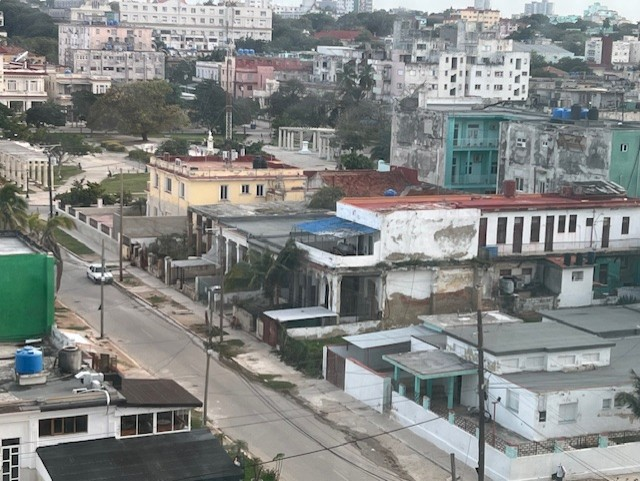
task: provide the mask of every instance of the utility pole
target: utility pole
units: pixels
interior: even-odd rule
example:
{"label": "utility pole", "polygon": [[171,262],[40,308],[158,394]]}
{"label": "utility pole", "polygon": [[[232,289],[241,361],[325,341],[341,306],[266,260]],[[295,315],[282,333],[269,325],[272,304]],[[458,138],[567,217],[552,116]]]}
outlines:
{"label": "utility pole", "polygon": [[120,189],[120,205],[119,209],[120,221],[119,244],[119,281],[122,282],[123,280],[123,240],[124,232],[123,234],[124,226],[123,214],[124,194],[124,188],[123,171],[121,167],[120,172],[120,178],[121,182]]}
{"label": "utility pole", "polygon": [[485,461],[485,393],[484,366],[483,343],[482,311],[478,308],[477,315],[477,319],[478,341],[477,345],[478,353],[478,398],[479,418],[478,451],[478,465],[477,469],[478,475],[478,481],[484,481]]}
{"label": "utility pole", "polygon": [[450,453],[450,463],[451,469],[452,481],[456,481],[457,478],[456,473],[455,457],[455,453]]}
{"label": "utility pole", "polygon": [[100,303],[100,339],[104,339],[104,312],[105,308],[104,303],[104,288],[105,268],[104,245],[104,240],[103,238],[101,249],[101,280]]}
{"label": "utility pole", "polygon": [[223,299],[224,293],[224,280],[226,263],[224,258],[223,241],[223,234],[222,225],[220,225],[219,230],[219,256],[221,272],[220,288],[219,293],[220,293],[219,308],[219,324],[220,348],[219,355],[221,352],[224,332],[223,331],[224,307],[224,303]]}

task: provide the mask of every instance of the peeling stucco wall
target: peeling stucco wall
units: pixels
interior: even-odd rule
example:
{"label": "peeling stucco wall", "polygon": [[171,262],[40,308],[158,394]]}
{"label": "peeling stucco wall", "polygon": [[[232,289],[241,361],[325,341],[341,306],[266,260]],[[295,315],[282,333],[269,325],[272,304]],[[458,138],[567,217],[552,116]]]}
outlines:
{"label": "peeling stucco wall", "polygon": [[432,111],[416,107],[412,108],[399,106],[394,111],[392,121],[391,156],[391,165],[400,166],[416,169],[420,180],[426,182],[441,185],[444,179],[444,147],[446,140],[446,113],[438,111]]}
{"label": "peeling stucco wall", "polygon": [[540,192],[543,183],[546,192],[557,191],[563,183],[599,179],[608,179],[610,167],[612,143],[610,130],[601,126],[554,124],[547,122],[535,123],[503,122],[501,126],[499,160],[500,158],[499,179],[500,184],[506,179],[523,179],[521,190],[528,193]]}

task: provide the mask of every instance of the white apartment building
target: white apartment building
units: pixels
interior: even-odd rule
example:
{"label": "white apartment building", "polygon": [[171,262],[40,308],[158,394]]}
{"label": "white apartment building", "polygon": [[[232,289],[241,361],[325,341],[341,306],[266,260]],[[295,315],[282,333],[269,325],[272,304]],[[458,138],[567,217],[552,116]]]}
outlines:
{"label": "white apartment building", "polygon": [[603,42],[601,37],[592,37],[586,41],[585,46],[585,60],[587,63],[600,64],[602,63],[603,46]]}
{"label": "white apartment building", "polygon": [[223,62],[201,61],[196,61],[196,73],[195,78],[197,81],[204,80],[210,80],[216,83],[220,83],[220,74]]}
{"label": "white apartment building", "polygon": [[120,22],[132,25],[138,25],[151,28],[168,49],[174,49],[178,51],[205,51],[227,45],[227,42],[245,38],[252,38],[258,40],[270,41],[272,29],[272,10],[267,7],[254,7],[227,5],[188,4],[181,0],[168,0],[164,2],[141,2],[133,0],[123,0],[120,4]]}
{"label": "white apartment building", "polygon": [[612,64],[636,64],[640,62],[640,40],[634,36],[624,36],[622,40],[614,41],[612,45]]}
{"label": "white apartment building", "polygon": [[22,66],[14,65],[5,65],[1,57],[0,59],[0,102],[6,106],[17,112],[24,112],[34,106],[43,103],[47,101],[47,93],[45,89],[45,81],[48,75],[46,69],[42,67],[31,67],[26,64]]}

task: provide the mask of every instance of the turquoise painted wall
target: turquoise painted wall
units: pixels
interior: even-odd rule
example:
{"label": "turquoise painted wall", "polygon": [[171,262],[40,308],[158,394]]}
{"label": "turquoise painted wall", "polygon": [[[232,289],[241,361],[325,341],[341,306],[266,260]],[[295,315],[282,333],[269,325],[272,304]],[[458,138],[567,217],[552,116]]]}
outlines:
{"label": "turquoise painted wall", "polygon": [[496,185],[500,125],[501,121],[508,120],[504,117],[492,115],[451,115],[448,119],[448,129],[445,159],[445,187],[460,190],[482,193],[495,190]]}
{"label": "turquoise painted wall", "polygon": [[20,341],[28,338],[41,337],[49,333],[53,325],[55,312],[54,304],[55,292],[55,259],[45,254],[36,253],[32,254],[0,255],[0,341]]}
{"label": "turquoise painted wall", "polygon": [[640,197],[640,130],[624,130],[612,129],[612,149],[609,176],[610,180],[619,184],[627,190],[629,196],[636,197]]}

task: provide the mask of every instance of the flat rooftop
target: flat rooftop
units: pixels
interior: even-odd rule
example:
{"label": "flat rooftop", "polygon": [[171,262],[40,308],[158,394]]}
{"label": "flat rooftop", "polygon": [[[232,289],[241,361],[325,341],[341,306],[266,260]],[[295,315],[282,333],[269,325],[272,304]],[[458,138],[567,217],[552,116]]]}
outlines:
{"label": "flat rooftop", "polygon": [[455,375],[465,375],[477,373],[477,366],[474,364],[459,357],[453,353],[437,350],[432,351],[420,351],[401,353],[397,354],[383,355],[383,359],[406,372],[410,373],[421,379],[433,379]]}
{"label": "flat rooftop", "polygon": [[640,304],[620,306],[594,306],[579,308],[539,311],[546,318],[567,325],[588,333],[604,338],[619,338],[640,335]]}
{"label": "flat rooftop", "polygon": [[268,317],[283,323],[300,320],[329,317],[337,317],[337,313],[320,306],[313,306],[315,307],[296,308],[275,310],[265,311],[263,314]]}
{"label": "flat rooftop", "polygon": [[518,194],[510,198],[503,195],[438,195],[394,197],[342,198],[341,203],[368,210],[383,213],[407,210],[438,210],[477,209],[488,212],[495,211],[518,211],[538,208],[549,210],[562,210],[591,209],[599,207],[633,207],[640,206],[640,199],[623,197],[599,198],[579,197],[575,196],[567,197],[557,194]]}
{"label": "flat rooftop", "polygon": [[432,336],[436,335],[433,332],[422,326],[411,326],[402,328],[394,329],[383,331],[379,331],[343,337],[350,344],[361,349],[367,349],[404,343],[410,341],[412,337]]}
{"label": "flat rooftop", "polygon": [[589,370],[578,371],[538,372],[526,372],[502,375],[502,377],[515,384],[531,391],[539,393],[561,391],[565,392],[571,389],[586,389],[593,388],[610,389],[613,397],[615,393],[613,387],[628,386],[632,384],[631,373],[633,369],[637,371],[640,364],[640,337],[630,337],[617,341],[611,352],[610,365]]}
{"label": "flat rooftop", "polygon": [[[560,352],[584,349],[611,347],[615,346],[615,341],[607,340],[601,338],[566,325],[554,322],[532,322],[530,323],[518,323],[496,324],[483,326],[483,342],[484,350],[496,356],[533,352]],[[473,346],[477,346],[477,326],[461,326],[448,328],[443,331],[448,335]]]}
{"label": "flat rooftop", "polygon": [[[471,312],[469,313],[440,314],[430,315],[421,315],[417,318],[422,321],[424,326],[433,331],[440,332],[448,328],[463,326],[477,326],[477,312]],[[523,323],[522,319],[517,318],[505,313],[498,311],[482,311],[483,324],[487,325],[499,323]]]}
{"label": "flat rooftop", "polygon": [[27,254],[33,254],[39,252],[30,245],[22,240],[21,238],[15,235],[0,235],[0,256],[16,255]]}

